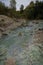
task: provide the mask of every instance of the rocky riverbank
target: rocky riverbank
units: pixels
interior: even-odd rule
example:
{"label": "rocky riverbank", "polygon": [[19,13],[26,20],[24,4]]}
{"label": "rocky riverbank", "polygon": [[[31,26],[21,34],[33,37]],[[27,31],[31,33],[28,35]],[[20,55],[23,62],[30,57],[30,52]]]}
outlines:
{"label": "rocky riverbank", "polygon": [[[25,46],[25,48],[22,53],[18,54],[20,58],[23,59],[23,61],[21,60],[22,63],[20,64],[23,65],[26,64],[26,65],[43,65],[43,28],[38,28],[38,30],[37,31],[34,31],[36,33],[33,35],[33,38],[32,38],[33,40],[32,40],[33,42],[30,43],[30,44],[28,43],[28,46]],[[13,58],[7,59],[5,65],[11,65],[13,64],[16,65],[16,60],[13,60]],[[15,51],[15,54],[16,54],[16,51]],[[31,44],[31,43],[33,43]],[[26,59],[26,58],[28,58]],[[13,61],[15,61],[13,62]],[[18,62],[20,62],[18,61]],[[20,34],[21,35],[21,34]],[[27,43],[26,43],[27,44]],[[19,60],[19,59],[18,59]],[[28,63],[28,64],[27,64]]]}
{"label": "rocky riverbank", "polygon": [[[12,18],[9,17],[4,15],[0,15],[0,36],[1,38],[4,34],[4,36],[8,35],[11,31],[21,26],[25,26],[24,27],[28,25],[27,23],[28,21],[31,22],[31,20],[20,19]],[[35,23],[36,24],[40,23],[39,22],[39,20],[35,21],[37,20],[32,20],[33,24]]]}
{"label": "rocky riverbank", "polygon": [[[25,27],[20,28],[20,27],[15,30],[8,36],[4,38],[3,36],[0,40],[0,49],[1,55],[0,53],[0,58],[2,62],[1,61],[0,65],[2,65],[2,63],[6,65],[43,65],[43,21],[36,21],[38,23],[35,23],[35,20],[34,21],[30,21],[29,25]],[[4,53],[3,51],[4,49]],[[2,32],[3,32],[3,31],[2,30]],[[5,35],[6,35],[6,34],[5,33]]]}
{"label": "rocky riverbank", "polygon": [[22,26],[26,26],[26,20],[22,19],[11,18],[3,15],[0,15],[0,37],[3,35],[7,35],[13,30],[18,27],[22,25]]}

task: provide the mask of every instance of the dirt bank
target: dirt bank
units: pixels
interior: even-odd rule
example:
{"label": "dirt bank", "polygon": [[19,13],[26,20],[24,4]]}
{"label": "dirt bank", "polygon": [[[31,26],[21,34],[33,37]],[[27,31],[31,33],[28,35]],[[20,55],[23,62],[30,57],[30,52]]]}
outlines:
{"label": "dirt bank", "polygon": [[10,30],[13,30],[18,27],[24,24],[25,25],[24,23],[26,23],[26,20],[22,19],[11,18],[3,15],[0,15],[0,36],[5,35],[6,35],[10,32],[12,31]]}

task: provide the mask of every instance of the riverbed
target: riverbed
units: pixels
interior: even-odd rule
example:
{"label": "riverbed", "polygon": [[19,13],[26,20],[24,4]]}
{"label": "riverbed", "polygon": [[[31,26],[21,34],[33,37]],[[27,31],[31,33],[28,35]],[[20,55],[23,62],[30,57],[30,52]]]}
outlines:
{"label": "riverbed", "polygon": [[[43,51],[40,51],[40,48],[34,44],[33,45],[34,39],[35,38],[33,38],[36,33],[36,30],[37,32],[39,28],[43,28],[43,21],[38,21],[38,23],[36,23],[32,21],[31,20],[28,24],[28,26],[24,26],[26,27],[22,26],[17,28],[10,33],[8,33],[10,34],[6,36],[2,36],[0,39],[0,48],[2,49],[1,54],[2,52],[6,54],[3,55],[2,53],[3,56],[2,57],[0,53],[0,57],[3,59],[0,59],[0,65],[4,65],[5,61],[7,61],[7,59],[12,58],[13,58],[14,61],[15,59],[15,65],[43,65]],[[42,44],[43,44],[43,43],[42,42]],[[42,47],[43,49],[43,46]],[[3,52],[4,51],[6,52]]]}

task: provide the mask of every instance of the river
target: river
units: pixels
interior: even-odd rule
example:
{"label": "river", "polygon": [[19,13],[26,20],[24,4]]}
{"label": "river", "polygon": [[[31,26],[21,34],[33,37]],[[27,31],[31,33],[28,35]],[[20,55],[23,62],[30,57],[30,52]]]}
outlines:
{"label": "river", "polygon": [[[39,28],[43,28],[43,21],[41,21],[37,23],[33,23],[33,20],[31,23],[31,20],[28,24],[28,26],[24,27],[23,26],[19,27],[18,28],[14,30],[10,33],[9,34],[8,36],[4,36],[1,38],[0,39],[0,50],[1,48],[0,53],[0,58],[3,58],[1,59],[0,60],[0,65],[4,65],[5,60],[9,58],[13,58],[16,62],[16,65],[43,65],[43,54],[43,52],[41,57],[41,53],[38,51],[40,51],[38,47],[31,43],[33,43],[33,35],[35,35],[35,33]],[[2,51],[3,53],[5,53],[2,57],[1,55]],[[5,52],[3,52],[4,50]],[[41,58],[42,60],[40,60]]]}

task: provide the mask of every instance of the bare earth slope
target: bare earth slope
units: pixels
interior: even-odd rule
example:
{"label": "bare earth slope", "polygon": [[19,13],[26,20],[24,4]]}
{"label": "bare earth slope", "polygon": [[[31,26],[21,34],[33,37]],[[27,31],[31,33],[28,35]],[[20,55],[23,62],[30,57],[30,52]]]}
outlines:
{"label": "bare earth slope", "polygon": [[2,15],[0,15],[0,36],[3,34],[7,35],[10,31],[18,27],[19,25],[20,27],[22,23],[26,21],[24,19],[23,21],[20,19],[16,20],[16,18],[12,18]]}

